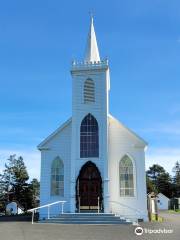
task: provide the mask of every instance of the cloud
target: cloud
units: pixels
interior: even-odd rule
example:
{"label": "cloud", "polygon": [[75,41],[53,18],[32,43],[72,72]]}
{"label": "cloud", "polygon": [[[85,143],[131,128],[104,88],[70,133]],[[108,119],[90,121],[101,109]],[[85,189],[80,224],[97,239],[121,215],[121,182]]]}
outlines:
{"label": "cloud", "polygon": [[6,161],[9,157],[11,155],[16,154],[17,158],[18,156],[22,156],[24,160],[25,164],[27,168],[28,174],[29,172],[30,179],[35,178],[40,178],[40,153],[38,150],[34,149],[23,150],[19,149],[18,150],[12,149],[0,149],[0,171],[1,173],[4,168],[4,166]]}
{"label": "cloud", "polygon": [[168,171],[171,175],[173,166],[174,168],[175,162],[180,161],[180,148],[151,148],[147,151],[146,156],[146,169],[147,169],[154,164],[158,164],[164,167],[166,171]]}

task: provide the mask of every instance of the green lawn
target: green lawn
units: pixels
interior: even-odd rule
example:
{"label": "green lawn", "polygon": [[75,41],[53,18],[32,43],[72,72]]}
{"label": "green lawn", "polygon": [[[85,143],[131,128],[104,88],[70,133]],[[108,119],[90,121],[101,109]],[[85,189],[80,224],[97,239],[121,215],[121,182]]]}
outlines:
{"label": "green lawn", "polygon": [[176,209],[175,211],[173,210],[168,210],[169,213],[180,213],[180,209]]}
{"label": "green lawn", "polygon": [[159,222],[163,222],[163,217],[162,217],[158,215],[158,220],[156,220],[155,215],[156,214],[151,214],[151,220],[152,222],[156,221]]}

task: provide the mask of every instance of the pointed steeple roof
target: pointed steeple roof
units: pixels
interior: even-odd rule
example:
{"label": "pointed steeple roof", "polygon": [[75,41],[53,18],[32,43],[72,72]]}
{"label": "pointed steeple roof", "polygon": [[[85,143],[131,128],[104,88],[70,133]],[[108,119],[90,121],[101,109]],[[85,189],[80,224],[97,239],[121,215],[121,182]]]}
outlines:
{"label": "pointed steeple roof", "polygon": [[98,47],[96,37],[95,31],[94,29],[93,18],[91,15],[91,20],[89,32],[87,42],[85,54],[85,59],[83,59],[87,62],[101,61],[100,60],[100,59]]}

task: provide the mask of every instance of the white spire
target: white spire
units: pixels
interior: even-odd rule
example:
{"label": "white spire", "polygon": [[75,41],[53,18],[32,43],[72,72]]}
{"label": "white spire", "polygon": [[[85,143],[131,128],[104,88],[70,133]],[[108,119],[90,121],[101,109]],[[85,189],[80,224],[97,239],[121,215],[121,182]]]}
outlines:
{"label": "white spire", "polygon": [[93,18],[91,15],[91,21],[90,28],[87,41],[86,49],[85,54],[85,59],[83,59],[87,62],[101,61],[100,60],[100,59],[98,47],[97,43],[96,36],[93,23]]}

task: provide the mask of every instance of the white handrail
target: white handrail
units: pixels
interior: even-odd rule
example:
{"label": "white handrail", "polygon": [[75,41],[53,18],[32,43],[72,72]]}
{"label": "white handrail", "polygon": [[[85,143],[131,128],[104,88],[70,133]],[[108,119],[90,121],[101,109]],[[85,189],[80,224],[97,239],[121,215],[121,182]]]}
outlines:
{"label": "white handrail", "polygon": [[46,208],[47,206],[48,210],[48,220],[50,217],[50,206],[60,203],[61,205],[61,212],[63,215],[64,209],[64,203],[68,202],[66,201],[58,201],[48,204],[42,206],[27,210],[27,212],[32,212],[32,225],[34,222],[34,214],[36,211],[37,210],[42,208]]}
{"label": "white handrail", "polygon": [[100,212],[100,199],[98,195],[98,215]]}
{"label": "white handrail", "polygon": [[79,205],[78,209],[79,207],[78,211],[80,214],[80,210],[81,204],[80,206],[81,202],[80,204],[81,199],[79,195],[78,199],[79,203],[78,201]]}

